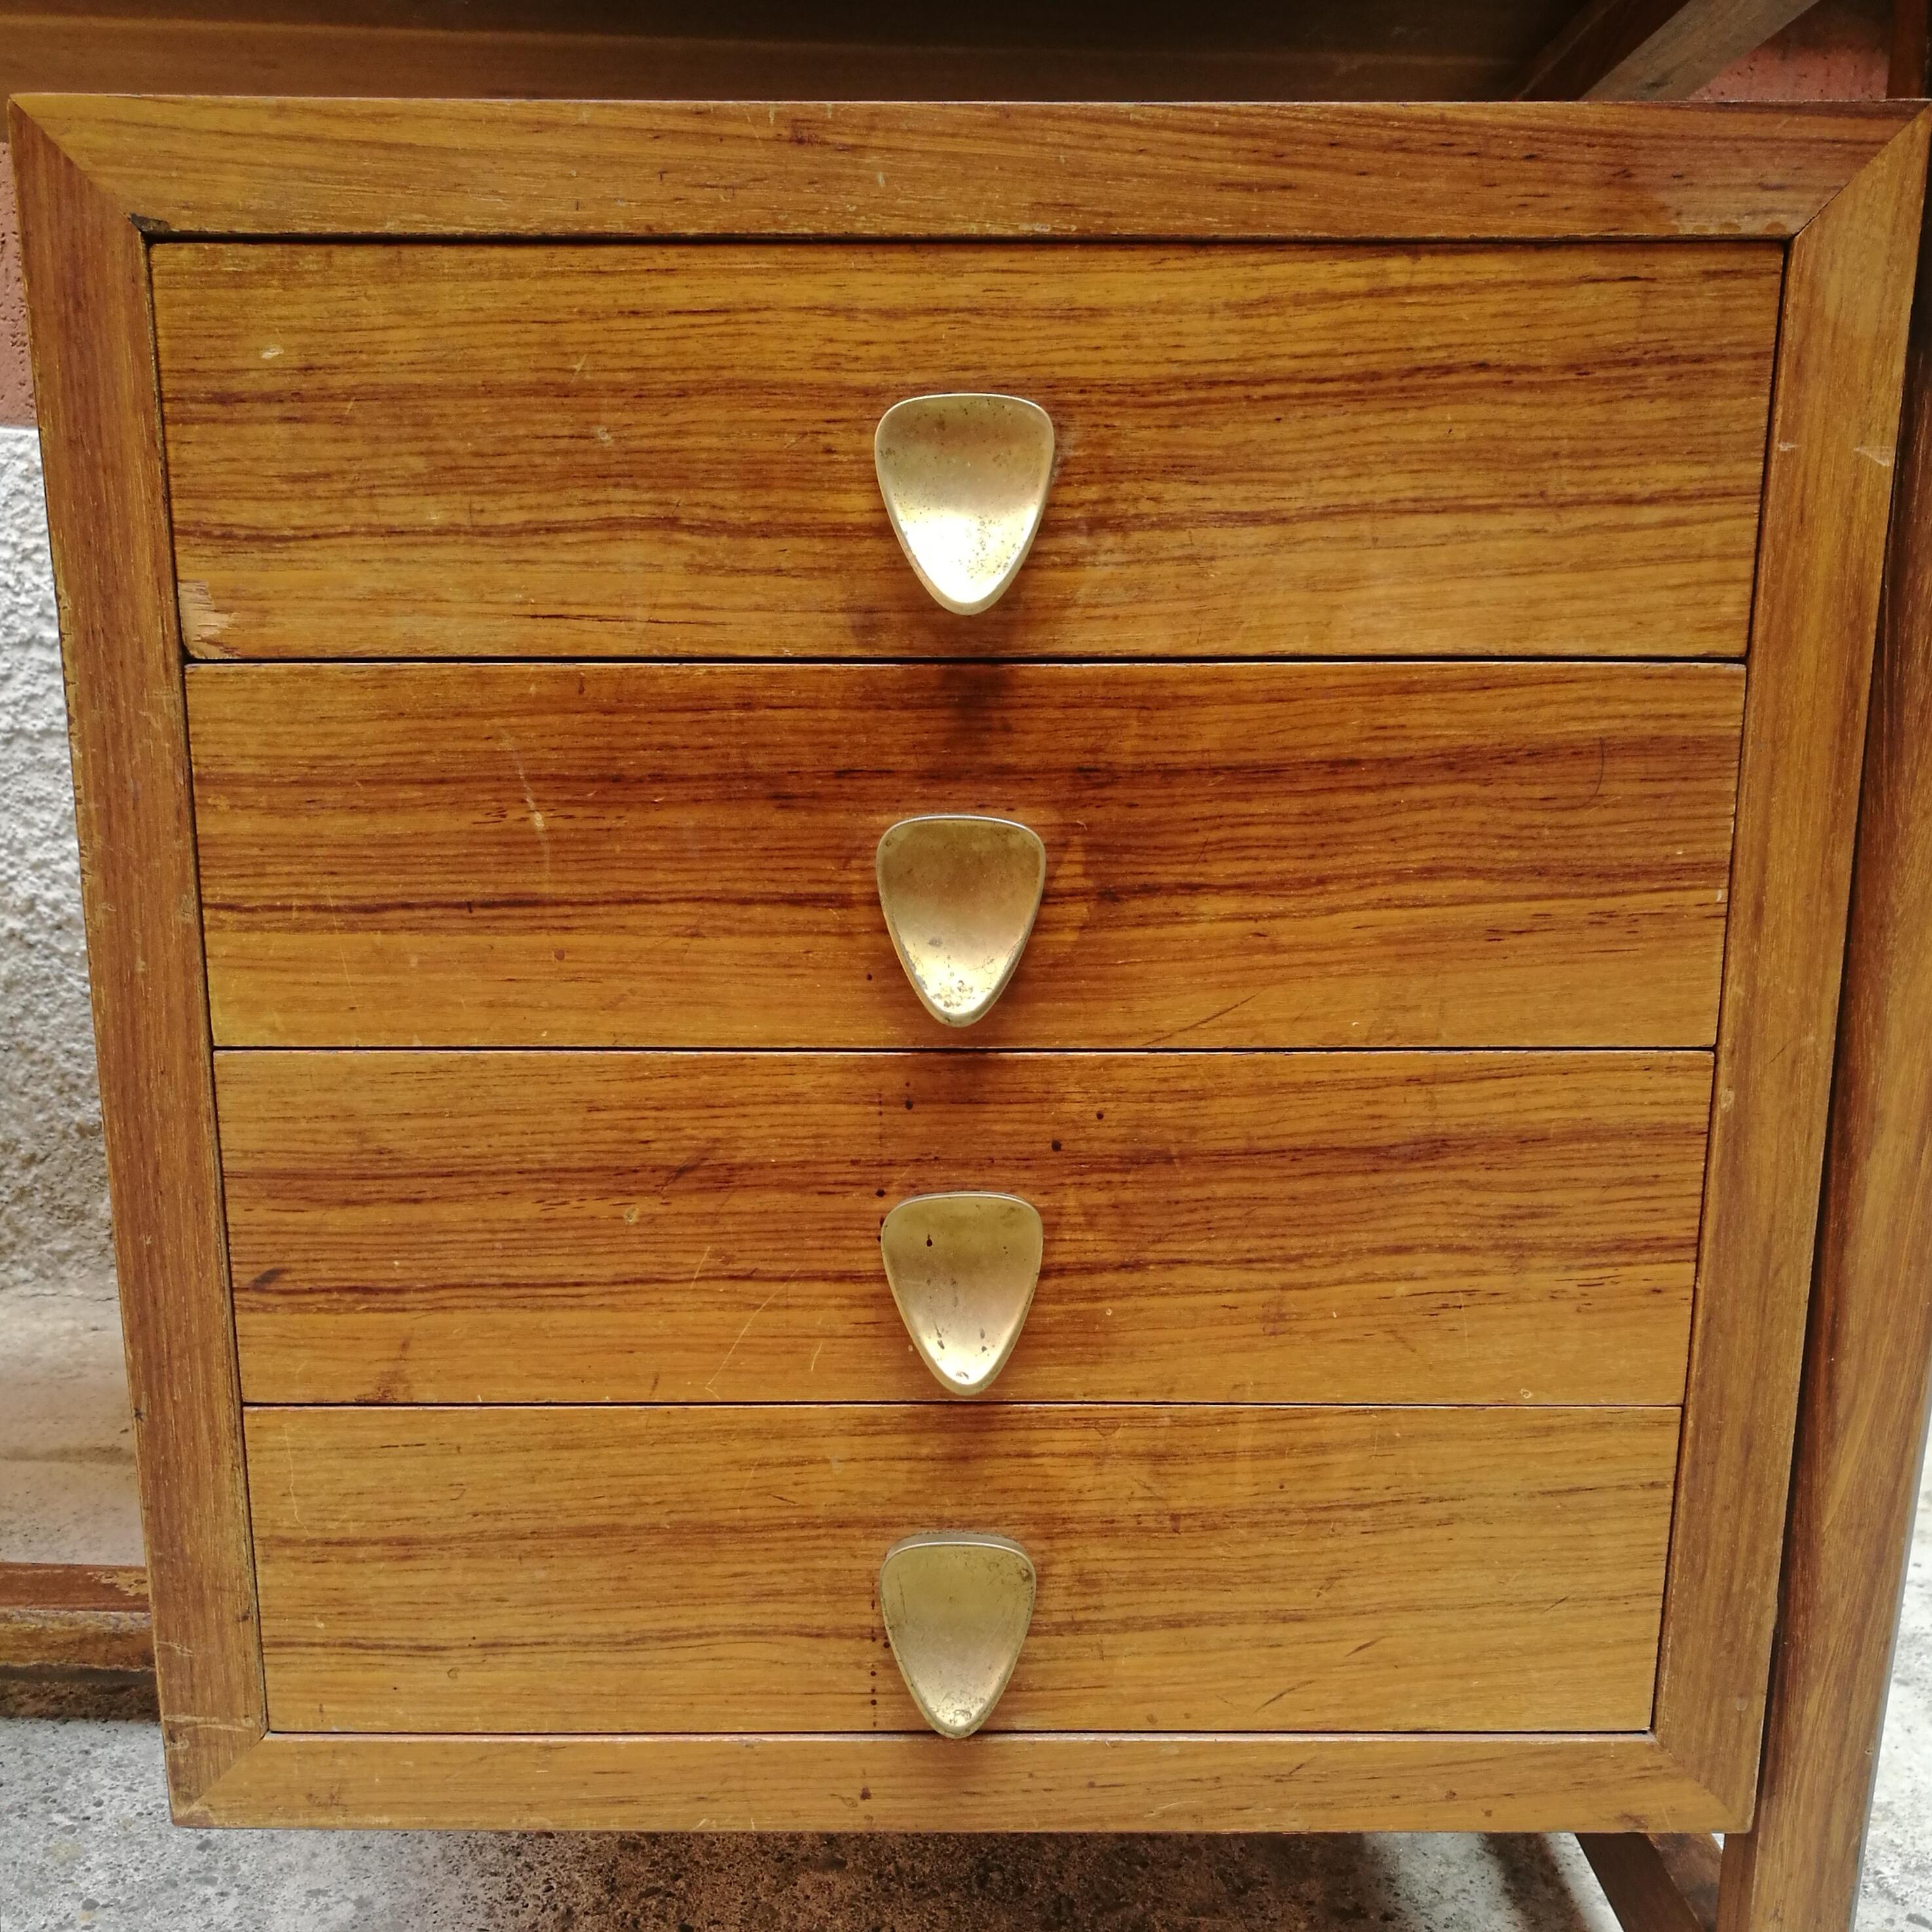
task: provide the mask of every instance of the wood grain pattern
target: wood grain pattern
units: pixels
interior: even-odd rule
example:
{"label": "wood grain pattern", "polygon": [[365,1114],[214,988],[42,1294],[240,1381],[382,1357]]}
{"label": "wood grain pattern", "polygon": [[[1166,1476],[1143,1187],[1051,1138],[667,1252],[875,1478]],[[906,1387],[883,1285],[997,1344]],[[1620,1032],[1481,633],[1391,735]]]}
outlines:
{"label": "wood grain pattern", "polygon": [[32,95],[18,109],[152,232],[199,236],[803,236],[1342,240],[1608,238],[1795,234],[1913,118],[1905,104],[1657,107],[1564,104],[1207,105],[244,100]]}
{"label": "wood grain pattern", "polygon": [[1659,101],[1687,99],[1738,59],[1757,48],[1805,10],[1811,0],[1589,0],[1538,56],[1516,92],[1525,99]]}
{"label": "wood grain pattern", "polygon": [[1015,981],[970,1046],[1705,1046],[1714,1030],[1743,678],[1734,667],[1391,666],[706,668],[586,666],[194,666],[188,676],[214,1026],[223,1046],[960,1046],[918,1006],[892,952],[875,896],[874,849],[890,823],[919,812],[988,812],[1025,820],[1049,854],[1045,904]]}
{"label": "wood grain pattern", "polygon": [[[1745,244],[1480,250],[862,247],[584,248],[163,246],[154,251],[154,293],[184,634],[192,653],[209,657],[1238,657],[1251,656],[1742,656],[1753,576],[1782,250]],[[961,388],[1026,395],[1054,420],[1058,470],[1043,527],[1015,587],[992,610],[969,619],[946,614],[917,583],[890,529],[873,468],[873,428],[902,397]]]}
{"label": "wood grain pattern", "polygon": [[1682,1396],[1712,1070],[1706,1054],[1050,1055],[223,1054],[217,1083],[244,1394],[251,1402],[947,1400],[914,1352],[884,1280],[877,1233],[890,1205],[913,1194],[980,1187],[1023,1195],[1046,1220],[1045,1270],[1018,1350],[992,1394],[1001,1400],[1677,1403]]}
{"label": "wood grain pattern", "polygon": [[1748,1806],[1754,1790],[1814,1244],[1874,639],[1888,520],[1904,340],[1927,160],[1923,118],[1793,244],[1788,274],[1747,712],[1706,1212],[1657,1722],[1659,1738],[1732,1807]]}
{"label": "wood grain pattern", "polygon": [[0,1669],[54,1671],[151,1672],[155,1662],[146,1574],[142,1568],[0,1562]]}
{"label": "wood grain pattern", "polygon": [[1767,1932],[1781,1926],[1852,1932],[1932,1390],[1932,1089],[1924,1049],[1932,1002],[1932,233],[1922,246],[1908,361],[1903,439],[1864,771],[1825,1183],[1758,1807],[1753,1829],[1726,1841],[1723,1932]]}
{"label": "wood grain pattern", "polygon": [[170,1796],[185,1807],[261,1735],[263,1720],[232,1332],[219,1199],[212,1076],[172,560],[165,504],[145,262],[139,234],[32,122],[16,116],[12,128],[68,702],[98,1060],[162,1704]]}
{"label": "wood grain pattern", "polygon": [[[1665,1846],[1642,1833],[1600,1834],[1582,1833],[1577,1840],[1624,1932],[1711,1932],[1714,1917],[1681,1887]],[[1670,1848],[1680,1864],[1694,1858],[1714,1879],[1718,1853],[1714,1841],[1707,1836],[1699,1840],[1684,1836],[1672,1840]]]}
{"label": "wood grain pattern", "polygon": [[1715,1802],[1646,1735],[1498,1736],[981,1733],[964,1749],[938,1736],[359,1736],[272,1733],[208,1796],[190,1822],[240,1826],[285,1824],[542,1830],[1136,1831],[1627,1830],[1637,1819],[1666,1817],[1713,1829],[1724,1823]]}
{"label": "wood grain pattern", "polygon": [[1640,1730],[1648,1722],[1677,1428],[1675,1410],[979,1406],[944,1415],[902,1406],[616,1408],[250,1409],[247,1424],[270,1713],[278,1730],[366,1731],[901,1731],[919,1728],[875,1613],[876,1568],[886,1547],[910,1529],[953,1526],[998,1529],[1029,1549],[1041,1579],[1031,1629],[1012,1682],[988,1724],[997,1730]]}

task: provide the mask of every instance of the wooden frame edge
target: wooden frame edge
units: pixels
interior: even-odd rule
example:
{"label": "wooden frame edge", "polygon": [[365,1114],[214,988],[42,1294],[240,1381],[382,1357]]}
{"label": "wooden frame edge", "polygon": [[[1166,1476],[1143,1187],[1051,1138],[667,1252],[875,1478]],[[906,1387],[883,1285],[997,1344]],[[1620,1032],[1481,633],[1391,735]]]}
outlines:
{"label": "wooden frame edge", "polygon": [[184,1824],[247,1827],[299,1823],[362,1828],[660,1830],[1270,1831],[1722,1828],[1723,1804],[1646,1734],[1481,1736],[985,1733],[966,1746],[928,1734],[587,1736],[268,1733],[180,1816]]}
{"label": "wooden frame edge", "polygon": [[1793,242],[1788,260],[1754,616],[1713,1119],[1682,1452],[1654,1722],[1658,1739],[1746,1823],[1755,1792],[1837,1026],[1840,969],[1912,284],[1932,110],[1923,110]]}
{"label": "wooden frame edge", "polygon": [[[1907,124],[1910,107],[1886,101],[1825,108],[1520,103],[1389,104],[442,101],[25,95],[13,107],[152,236],[744,238],[1348,240],[1789,237],[1802,228]],[[1392,158],[1407,160],[1414,193],[1398,206],[1378,183]],[[1666,148],[1655,139],[1658,116],[1675,116],[1680,138]]]}
{"label": "wooden frame edge", "polygon": [[220,1191],[179,644],[144,242],[125,214],[17,109],[10,118],[68,701],[97,1049],[113,1215],[171,1798],[189,1806],[266,1729]]}
{"label": "wooden frame edge", "polygon": [[1927,1292],[1923,1260],[1932,1238],[1932,1076],[1924,1054],[1924,1016],[1932,1004],[1932,224],[1922,231],[1900,460],[1867,744],[1821,1220],[1762,1771],[1754,1828],[1726,1840],[1720,1918],[1725,1932],[1756,1932],[1786,1923],[1826,1932],[1850,1932],[1854,1918],[1932,1396],[1932,1294]]}

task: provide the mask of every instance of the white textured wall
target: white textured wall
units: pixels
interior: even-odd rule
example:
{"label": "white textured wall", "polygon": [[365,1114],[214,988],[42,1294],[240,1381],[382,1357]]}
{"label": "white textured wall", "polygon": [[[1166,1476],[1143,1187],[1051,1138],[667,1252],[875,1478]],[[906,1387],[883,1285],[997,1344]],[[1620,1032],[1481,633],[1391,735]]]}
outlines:
{"label": "white textured wall", "polygon": [[36,432],[28,428],[0,428],[0,1292],[111,1295],[105,1180],[88,995],[71,790],[55,610]]}
{"label": "white textured wall", "polygon": [[0,1561],[138,1561],[140,1552],[113,1276],[56,616],[36,431],[0,427]]}

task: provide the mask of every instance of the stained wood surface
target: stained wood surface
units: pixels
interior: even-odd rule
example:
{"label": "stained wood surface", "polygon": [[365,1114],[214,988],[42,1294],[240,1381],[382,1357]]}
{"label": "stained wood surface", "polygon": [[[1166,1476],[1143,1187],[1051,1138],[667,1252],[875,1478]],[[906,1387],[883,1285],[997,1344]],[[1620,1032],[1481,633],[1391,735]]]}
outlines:
{"label": "stained wood surface", "polygon": [[94,1029],[119,1282],[170,1794],[184,1808],[257,1739],[264,1729],[232,1324],[219,1198],[212,1086],[179,652],[142,244],[136,230],[33,124],[16,116],[12,124],[45,479],[63,648]]}
{"label": "stained wood surface", "polygon": [[154,1658],[146,1573],[142,1568],[0,1562],[0,1667],[58,1671],[152,1671]]}
{"label": "stained wood surface", "polygon": [[890,1205],[910,1196],[964,1188],[1019,1193],[1046,1221],[1044,1272],[1018,1350],[992,1393],[999,1400],[1678,1402],[1683,1389],[1711,1072],[1705,1054],[1051,1055],[224,1054],[217,1076],[244,1394],[254,1402],[947,1400],[913,1351],[882,1274],[878,1228]]}
{"label": "stained wood surface", "polygon": [[[1392,666],[692,668],[588,666],[194,667],[188,679],[214,1034],[221,1045],[1360,1046],[1708,1045],[1714,1031],[1743,677],[1733,667]],[[982,812],[1024,820],[1048,851],[1045,902],[1015,981],[989,1018],[964,1035],[927,1018],[897,964],[876,899],[874,846],[896,819],[927,812]]]}
{"label": "stained wood surface", "polygon": [[17,106],[106,192],[158,232],[206,236],[778,236],[1342,239],[1790,236],[1800,230],[1914,117],[1900,103],[1657,108],[1540,103],[1201,105],[259,100],[32,95]]}
{"label": "stained wood surface", "polygon": [[1874,638],[1884,560],[1904,344],[1927,159],[1923,118],[1793,244],[1788,272],[1752,653],[1692,1364],[1657,1718],[1659,1738],[1731,1807],[1748,1807],[1754,1786],[1789,1479],[1789,1456],[1810,1281]]}
{"label": "stained wood surface", "polygon": [[1672,1868],[1696,1861],[1699,1869],[1715,1879],[1718,1851],[1714,1840],[1679,1835],[1667,1847],[1643,1833],[1595,1834],[1580,1833],[1577,1841],[1624,1932],[1712,1932],[1714,1912],[1682,1888]]}
{"label": "stained wood surface", "polygon": [[1634,1818],[1668,1816],[1717,1828],[1724,1820],[1712,1798],[1646,1735],[1466,1736],[1220,1733],[1180,1736],[982,1732],[964,1749],[931,1734],[826,1736],[392,1736],[271,1733],[198,1808],[190,1822],[551,1830],[1132,1831],[1628,1830]]}
{"label": "stained wood surface", "polygon": [[[184,634],[191,653],[210,657],[1742,656],[1746,640],[1782,255],[1770,245],[1348,250],[854,247],[160,247],[153,261]],[[1024,394],[1054,418],[1058,468],[1042,531],[1015,586],[992,611],[968,619],[944,612],[914,578],[888,525],[872,458],[876,423],[902,398],[957,388]]]}
{"label": "stained wood surface", "polygon": [[1932,1090],[1925,1050],[1932,1000],[1932,245],[1922,245],[1908,358],[1904,431],[1864,764],[1824,1190],[1758,1806],[1754,1829],[1726,1841],[1723,1932],[1766,1932],[1783,1925],[1851,1932],[1916,1508],[1932,1382]]}
{"label": "stained wood surface", "polygon": [[1648,1721],[1677,1427],[1675,1410],[962,1406],[948,1415],[902,1406],[613,1408],[251,1409],[247,1423],[270,1709],[277,1730],[375,1731],[902,1731],[920,1727],[877,1619],[875,1573],[886,1549],[910,1530],[956,1526],[998,1530],[1027,1547],[1040,1572],[1035,1616],[1013,1680],[988,1724],[995,1730],[1641,1730]]}

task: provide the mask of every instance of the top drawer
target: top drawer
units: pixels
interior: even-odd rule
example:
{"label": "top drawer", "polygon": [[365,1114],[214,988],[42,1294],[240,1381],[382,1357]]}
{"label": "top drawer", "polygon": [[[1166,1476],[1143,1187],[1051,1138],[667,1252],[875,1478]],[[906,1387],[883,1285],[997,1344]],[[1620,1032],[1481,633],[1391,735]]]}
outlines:
{"label": "top drawer", "polygon": [[[1773,244],[1453,247],[163,245],[153,250],[153,284],[184,639],[197,656],[1226,656],[1292,655],[1741,656],[1745,648],[1782,256]],[[989,613],[950,616],[916,583],[890,531],[872,470],[873,428],[905,395],[950,388],[1016,392],[1048,410],[1059,464],[1041,535],[1014,590]]]}

